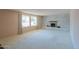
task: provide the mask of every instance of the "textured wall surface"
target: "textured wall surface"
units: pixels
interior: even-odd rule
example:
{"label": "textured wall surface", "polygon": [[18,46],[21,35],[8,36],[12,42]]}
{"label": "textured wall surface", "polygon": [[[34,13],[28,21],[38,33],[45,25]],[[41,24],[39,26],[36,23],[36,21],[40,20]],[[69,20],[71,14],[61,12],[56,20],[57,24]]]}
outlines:
{"label": "textured wall surface", "polygon": [[62,14],[64,15],[60,14],[62,15],[55,15],[45,16],[43,19],[43,24],[44,22],[43,27],[46,27],[47,24],[49,24],[48,20],[49,21],[57,21],[58,22],[57,25],[61,27],[62,30],[69,31],[70,29],[70,15],[68,14]]}

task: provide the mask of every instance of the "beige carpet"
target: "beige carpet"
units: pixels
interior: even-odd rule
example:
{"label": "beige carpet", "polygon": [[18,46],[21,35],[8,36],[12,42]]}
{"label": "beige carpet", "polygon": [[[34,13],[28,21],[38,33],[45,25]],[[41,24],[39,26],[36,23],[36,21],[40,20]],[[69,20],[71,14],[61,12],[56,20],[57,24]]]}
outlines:
{"label": "beige carpet", "polygon": [[36,31],[32,31],[21,35],[18,35],[14,36],[1,39],[0,40],[1,45],[2,44],[4,48],[11,49],[72,49],[73,48],[72,43],[70,36],[70,33],[65,31],[59,31],[55,30],[57,31],[53,30],[34,30]]}

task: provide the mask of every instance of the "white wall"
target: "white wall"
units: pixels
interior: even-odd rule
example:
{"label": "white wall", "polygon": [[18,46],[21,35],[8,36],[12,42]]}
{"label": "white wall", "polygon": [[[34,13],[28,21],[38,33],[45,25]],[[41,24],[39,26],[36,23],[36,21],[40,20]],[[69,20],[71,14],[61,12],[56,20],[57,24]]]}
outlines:
{"label": "white wall", "polygon": [[70,15],[68,14],[62,14],[60,15],[56,15],[44,16],[43,21],[44,24],[43,25],[44,29],[48,23],[48,21],[57,21],[59,23],[56,25],[61,26],[61,29],[67,31],[71,30],[70,29]]}
{"label": "white wall", "polygon": [[74,44],[74,48],[79,48],[79,10],[71,10],[70,19],[70,30],[73,43]]}

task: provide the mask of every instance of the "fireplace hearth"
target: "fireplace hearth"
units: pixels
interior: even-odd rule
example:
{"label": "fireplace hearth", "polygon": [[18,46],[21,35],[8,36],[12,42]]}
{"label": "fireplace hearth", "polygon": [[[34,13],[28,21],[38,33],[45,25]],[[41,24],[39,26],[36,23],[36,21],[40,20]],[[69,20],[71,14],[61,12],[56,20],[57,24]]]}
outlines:
{"label": "fireplace hearth", "polygon": [[49,27],[61,28],[62,27],[57,25],[57,21],[49,21],[49,25],[46,26]]}

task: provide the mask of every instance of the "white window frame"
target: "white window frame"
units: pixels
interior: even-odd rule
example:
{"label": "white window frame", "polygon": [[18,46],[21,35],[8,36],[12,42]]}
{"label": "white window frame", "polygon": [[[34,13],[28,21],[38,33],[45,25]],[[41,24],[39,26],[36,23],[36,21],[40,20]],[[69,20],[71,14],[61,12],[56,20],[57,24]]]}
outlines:
{"label": "white window frame", "polygon": [[[22,15],[22,23],[22,27],[30,27],[30,17],[26,15]],[[26,20],[23,19],[24,17]],[[24,21],[26,22],[23,22]],[[28,23],[27,24],[27,22],[28,22]]]}
{"label": "white window frame", "polygon": [[[37,26],[37,16],[31,16],[31,26]],[[32,22],[33,20],[35,20],[35,25],[34,22]],[[35,19],[34,19],[35,18]]]}

